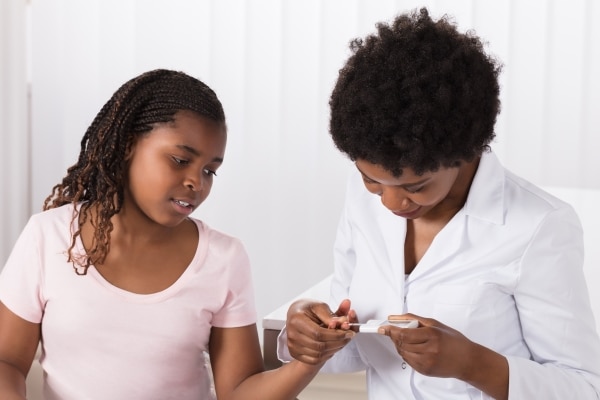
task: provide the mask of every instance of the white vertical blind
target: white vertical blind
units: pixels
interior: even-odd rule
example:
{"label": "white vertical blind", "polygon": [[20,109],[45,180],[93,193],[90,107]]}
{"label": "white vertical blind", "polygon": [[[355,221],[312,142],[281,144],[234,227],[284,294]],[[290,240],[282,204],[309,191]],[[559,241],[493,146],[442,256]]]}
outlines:
{"label": "white vertical blind", "polygon": [[[20,200],[29,198],[32,210],[39,210],[44,197],[77,157],[80,139],[100,107],[123,82],[144,71],[160,67],[178,69],[202,79],[215,90],[223,102],[228,119],[229,139],[226,158],[210,198],[196,213],[210,224],[244,240],[253,264],[259,317],[331,272],[331,248],[342,201],[348,161],[336,151],[328,136],[328,98],[339,69],[348,55],[349,39],[374,31],[375,22],[391,20],[396,14],[425,4],[436,18],[446,13],[454,16],[462,30],[473,28],[505,66],[501,77],[502,105],[494,148],[508,168],[540,185],[600,188],[600,158],[596,154],[600,148],[600,26],[600,1],[590,0],[522,2],[515,0],[501,2],[425,0],[224,0],[32,0],[32,80],[33,94],[31,163],[32,193],[29,197],[25,187],[7,181],[3,162],[3,203],[8,184]],[[3,44],[3,64],[8,47]],[[2,213],[2,224],[9,217]]]}
{"label": "white vertical blind", "polygon": [[29,158],[29,133],[27,121],[27,99],[28,93],[26,59],[27,44],[26,35],[27,17],[25,0],[12,1],[0,1],[0,136],[1,140],[0,153],[0,269],[4,263],[14,242],[18,236],[30,213],[29,206],[30,189]]}

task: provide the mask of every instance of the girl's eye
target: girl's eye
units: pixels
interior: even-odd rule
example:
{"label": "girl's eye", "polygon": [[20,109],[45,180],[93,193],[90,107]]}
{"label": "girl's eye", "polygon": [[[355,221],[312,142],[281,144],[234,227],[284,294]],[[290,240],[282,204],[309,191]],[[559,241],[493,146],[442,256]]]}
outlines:
{"label": "girl's eye", "polygon": [[216,171],[214,171],[209,169],[205,169],[203,170],[204,174],[211,176],[217,176]]}
{"label": "girl's eye", "polygon": [[179,165],[185,165],[189,164],[189,160],[184,159],[174,156],[171,157],[174,162]]}

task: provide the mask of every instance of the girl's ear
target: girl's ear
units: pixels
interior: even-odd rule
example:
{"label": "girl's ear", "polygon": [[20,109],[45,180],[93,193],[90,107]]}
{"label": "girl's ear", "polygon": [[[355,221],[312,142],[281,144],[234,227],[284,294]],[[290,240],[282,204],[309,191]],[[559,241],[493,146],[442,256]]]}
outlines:
{"label": "girl's ear", "polygon": [[135,149],[137,141],[136,139],[132,139],[128,145],[127,145],[124,156],[124,160],[127,164],[130,161],[135,151]]}

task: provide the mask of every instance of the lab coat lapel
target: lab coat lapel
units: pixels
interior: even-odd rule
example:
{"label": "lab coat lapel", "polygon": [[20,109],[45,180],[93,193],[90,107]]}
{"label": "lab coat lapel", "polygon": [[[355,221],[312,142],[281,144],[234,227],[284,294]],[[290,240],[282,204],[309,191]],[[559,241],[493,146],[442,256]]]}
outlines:
{"label": "lab coat lapel", "polygon": [[495,176],[504,176],[504,171],[495,154],[490,152],[482,154],[477,171],[473,180],[467,200],[464,206],[437,235],[427,251],[409,277],[409,282],[422,277],[446,265],[448,258],[461,251],[461,247],[469,242],[466,238],[470,218],[487,221],[497,224],[503,223],[504,217],[504,189],[502,185],[503,180],[494,179]]}
{"label": "lab coat lapel", "polygon": [[463,237],[466,224],[466,215],[463,208],[457,213],[435,237],[430,246],[409,277],[409,281],[421,278],[422,276],[427,275],[447,264],[448,259],[460,251],[463,242]]}
{"label": "lab coat lapel", "polygon": [[396,287],[401,291],[400,296],[404,298],[405,267],[404,269],[404,245],[406,233],[406,220],[393,214],[383,207],[379,207],[382,211],[378,213],[377,221],[382,234],[382,239],[386,244],[381,248],[386,250],[391,270],[391,276],[394,281]]}

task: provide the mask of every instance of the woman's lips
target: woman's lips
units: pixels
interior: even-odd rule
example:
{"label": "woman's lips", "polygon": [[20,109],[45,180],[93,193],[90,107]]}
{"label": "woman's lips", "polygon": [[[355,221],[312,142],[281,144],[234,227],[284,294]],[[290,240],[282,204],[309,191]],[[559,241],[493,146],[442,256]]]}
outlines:
{"label": "woman's lips", "polygon": [[421,207],[419,207],[414,210],[408,212],[402,211],[403,212],[393,211],[393,214],[397,215],[397,216],[409,219],[413,218],[418,215],[418,214],[421,209]]}

